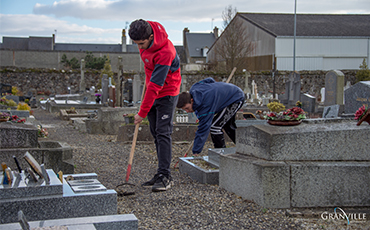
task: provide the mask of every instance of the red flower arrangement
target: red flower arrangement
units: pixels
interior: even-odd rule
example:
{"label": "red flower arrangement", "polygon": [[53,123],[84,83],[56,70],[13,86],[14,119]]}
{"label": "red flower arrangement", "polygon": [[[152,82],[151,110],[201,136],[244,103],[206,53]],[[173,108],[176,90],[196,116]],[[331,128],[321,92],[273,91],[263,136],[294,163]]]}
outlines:
{"label": "red flower arrangement", "polygon": [[20,119],[17,115],[13,115],[10,117],[10,121],[14,123],[25,123],[26,121],[26,119]]}
{"label": "red flower arrangement", "polygon": [[366,113],[368,109],[367,106],[366,108],[364,104],[363,106],[358,109],[355,114],[355,120],[359,121],[359,120],[363,119],[362,118]]}
{"label": "red flower arrangement", "polygon": [[268,120],[273,120],[288,121],[297,120],[306,119],[305,113],[304,110],[298,107],[294,107],[290,109],[287,109],[286,111],[278,113],[274,112],[272,112],[268,114],[264,117]]}

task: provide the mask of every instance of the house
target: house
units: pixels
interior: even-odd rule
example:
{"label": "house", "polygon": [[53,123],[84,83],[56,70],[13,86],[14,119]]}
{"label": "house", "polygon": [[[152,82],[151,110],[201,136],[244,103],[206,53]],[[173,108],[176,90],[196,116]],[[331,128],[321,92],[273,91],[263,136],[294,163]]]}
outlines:
{"label": "house", "polygon": [[188,65],[184,66],[185,70],[196,70],[203,69],[203,67],[207,62],[207,53],[209,49],[213,44],[216,40],[218,36],[218,27],[214,27],[213,33],[190,33],[190,31],[187,27],[183,31],[183,45],[185,53],[185,60],[186,61],[182,60]]}
{"label": "house", "polygon": [[290,71],[295,70],[309,70],[358,69],[363,60],[366,59],[369,66],[370,52],[370,15],[366,14],[348,14],[344,15],[334,14],[296,14],[296,36],[294,36],[294,14],[258,13],[237,13],[229,25],[216,41],[210,49],[208,53],[209,62],[217,62],[216,48],[225,37],[225,32],[232,23],[242,23],[249,37],[239,39],[249,39],[254,45],[254,50],[248,56],[244,68],[250,70],[272,70],[275,63],[276,70],[286,70]]}

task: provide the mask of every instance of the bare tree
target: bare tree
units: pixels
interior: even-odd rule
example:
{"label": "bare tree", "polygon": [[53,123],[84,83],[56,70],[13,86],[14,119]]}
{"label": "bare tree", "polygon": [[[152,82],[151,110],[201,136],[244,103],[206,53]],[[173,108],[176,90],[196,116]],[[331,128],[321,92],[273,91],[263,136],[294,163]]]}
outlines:
{"label": "bare tree", "polygon": [[229,72],[235,67],[239,70],[244,69],[242,68],[248,69],[248,63],[247,58],[254,50],[254,43],[248,38],[247,28],[242,19],[238,16],[237,9],[229,5],[222,14],[223,21],[224,26],[224,30],[218,40],[215,44],[215,58],[218,64],[216,68],[220,70],[225,70]]}

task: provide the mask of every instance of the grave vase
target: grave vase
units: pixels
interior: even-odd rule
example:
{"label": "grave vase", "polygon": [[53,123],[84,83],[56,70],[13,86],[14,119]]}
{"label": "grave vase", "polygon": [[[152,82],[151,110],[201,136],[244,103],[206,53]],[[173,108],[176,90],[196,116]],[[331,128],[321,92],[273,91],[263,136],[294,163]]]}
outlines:
{"label": "grave vase", "polygon": [[0,122],[7,122],[9,119],[10,118],[0,118]]}
{"label": "grave vase", "polygon": [[365,121],[369,123],[370,126],[370,110],[368,109],[366,113],[357,124],[357,126],[361,125],[363,121],[364,122]]}
{"label": "grave vase", "polygon": [[96,100],[95,98],[96,104],[99,104],[100,100],[101,102],[100,96],[96,96]]}
{"label": "grave vase", "polygon": [[268,120],[267,123],[271,125],[282,126],[292,126],[301,124],[301,120]]}

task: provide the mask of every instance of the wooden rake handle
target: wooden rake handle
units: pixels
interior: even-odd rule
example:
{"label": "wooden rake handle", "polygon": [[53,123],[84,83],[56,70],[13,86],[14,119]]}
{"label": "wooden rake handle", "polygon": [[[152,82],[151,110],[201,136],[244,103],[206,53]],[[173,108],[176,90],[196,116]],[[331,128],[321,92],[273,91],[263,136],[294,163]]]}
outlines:
{"label": "wooden rake handle", "polygon": [[[137,140],[137,139],[140,123],[139,123],[135,125],[134,137],[133,138],[132,145],[130,153],[128,162],[128,166],[126,174],[126,184],[129,180],[129,178],[131,170],[134,154]],[[146,87],[145,80],[144,82],[144,86],[141,97],[141,103],[142,103],[145,93]]]}

